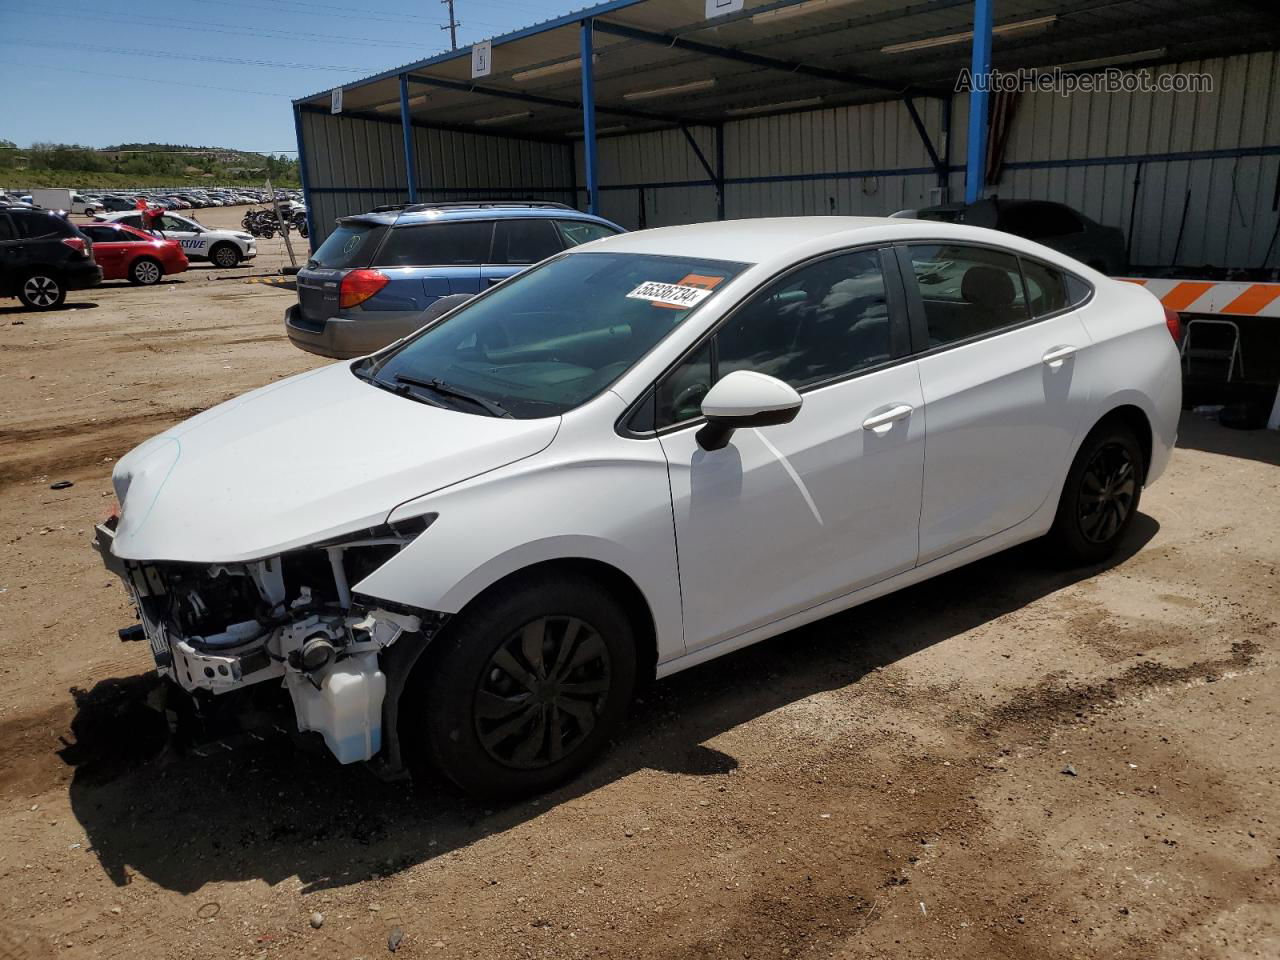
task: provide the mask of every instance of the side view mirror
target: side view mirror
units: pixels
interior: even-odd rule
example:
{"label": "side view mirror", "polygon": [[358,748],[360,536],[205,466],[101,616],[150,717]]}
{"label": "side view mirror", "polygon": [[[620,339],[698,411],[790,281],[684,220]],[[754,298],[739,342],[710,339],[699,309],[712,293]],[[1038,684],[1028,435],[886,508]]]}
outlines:
{"label": "side view mirror", "polygon": [[701,403],[701,412],[708,422],[695,436],[701,449],[710,451],[725,448],[736,429],[786,424],[795,419],[803,403],[801,396],[789,385],[773,377],[753,371],[739,370],[725,376],[711,388]]}

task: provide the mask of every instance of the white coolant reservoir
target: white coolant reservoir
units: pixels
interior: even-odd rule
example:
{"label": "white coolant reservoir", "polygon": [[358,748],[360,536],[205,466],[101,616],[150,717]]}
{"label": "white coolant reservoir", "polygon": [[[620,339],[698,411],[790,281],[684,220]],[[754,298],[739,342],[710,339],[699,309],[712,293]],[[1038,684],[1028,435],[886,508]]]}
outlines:
{"label": "white coolant reservoir", "polygon": [[345,658],[318,672],[319,689],[304,675],[291,671],[286,678],[296,712],[299,730],[319,732],[339,762],[345,764],[371,759],[381,748],[382,704],[386,688],[386,679],[378,664],[376,651]]}

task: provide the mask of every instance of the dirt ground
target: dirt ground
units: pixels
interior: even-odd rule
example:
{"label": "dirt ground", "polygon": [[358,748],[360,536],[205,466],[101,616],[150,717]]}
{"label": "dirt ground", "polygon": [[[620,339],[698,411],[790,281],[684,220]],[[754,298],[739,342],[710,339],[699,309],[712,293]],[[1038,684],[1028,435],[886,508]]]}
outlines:
{"label": "dirt ground", "polygon": [[[195,269],[152,290],[117,284],[73,295],[68,310],[39,316],[0,305],[0,904],[0,958],[383,957],[396,930],[400,957],[857,958],[1280,957],[1280,574],[1280,435],[1233,432],[1186,415],[1172,468],[1148,493],[1124,554],[1107,568],[1067,573],[1046,569],[1028,549],[1013,551],[659,683],[635,709],[628,732],[580,782],[534,801],[486,809],[436,785],[390,784],[295,748],[287,737],[205,757],[166,752],[164,722],[144,704],[153,686],[145,644],[120,644],[115,631],[133,622],[122,591],[89,547],[92,524],[109,511],[112,459],[165,426],[237,393],[320,362],[289,347],[280,325],[291,290],[248,280],[280,265],[279,239],[250,270]],[[239,211],[201,211],[205,223],[238,220]]]}

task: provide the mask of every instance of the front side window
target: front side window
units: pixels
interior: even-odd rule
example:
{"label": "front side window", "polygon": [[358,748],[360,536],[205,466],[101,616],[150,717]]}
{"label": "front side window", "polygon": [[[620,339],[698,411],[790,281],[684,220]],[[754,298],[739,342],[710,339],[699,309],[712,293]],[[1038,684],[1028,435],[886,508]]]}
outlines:
{"label": "front side window", "polygon": [[746,264],[678,257],[600,252],[561,255],[515,277],[425,329],[401,347],[358,364],[352,372],[422,400],[472,413],[494,413],[493,403],[520,420],[562,414],[603,391],[654,346],[721,291]]}
{"label": "front side window", "polygon": [[865,250],[829,257],[792,271],[760,292],[733,315],[708,343],[673,370],[658,387],[656,420],[659,428],[700,416],[701,399],[718,379],[735,370],[752,370],[779,378],[797,389],[849,375],[892,359],[893,353],[889,310],[878,250]]}
{"label": "front side window", "polygon": [[492,263],[518,265],[536,263],[560,251],[561,244],[557,233],[550,219],[520,218],[495,222]]}
{"label": "front side window", "polygon": [[376,266],[394,267],[413,266],[481,265],[488,259],[493,228],[493,221],[460,221],[396,227],[392,230],[377,258]]}
{"label": "front side window", "polygon": [[965,340],[1030,320],[1017,258],[1011,254],[989,248],[956,244],[919,244],[909,248],[914,275],[923,304],[930,348]]}
{"label": "front side window", "polygon": [[617,231],[602,224],[586,221],[561,220],[555,222],[566,246],[575,246],[603,238],[616,235]]}

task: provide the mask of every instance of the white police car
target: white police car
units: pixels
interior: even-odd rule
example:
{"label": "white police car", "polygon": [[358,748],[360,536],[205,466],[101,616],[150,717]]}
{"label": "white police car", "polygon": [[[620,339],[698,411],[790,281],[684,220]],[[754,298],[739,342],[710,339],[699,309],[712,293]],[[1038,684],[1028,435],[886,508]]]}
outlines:
{"label": "white police car", "polygon": [[[177,240],[190,260],[209,260],[218,267],[234,267],[244,260],[256,257],[256,241],[250,234],[240,231],[212,229],[189,218],[166,212],[160,218],[156,229],[167,238]],[[133,210],[100,215],[94,219],[101,221],[119,223],[145,230],[141,211]]]}

